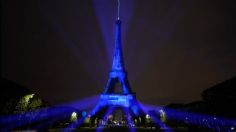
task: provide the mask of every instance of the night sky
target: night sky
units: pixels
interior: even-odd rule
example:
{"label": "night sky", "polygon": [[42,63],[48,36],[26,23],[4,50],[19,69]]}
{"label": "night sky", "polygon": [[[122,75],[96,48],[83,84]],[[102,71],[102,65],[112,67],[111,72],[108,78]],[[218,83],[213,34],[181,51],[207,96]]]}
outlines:
{"label": "night sky", "polygon": [[[145,103],[159,105],[171,103],[186,103],[200,99],[203,90],[232,77],[236,76],[236,8],[235,0],[165,0],[121,0],[121,11],[123,46],[125,64],[132,90],[136,93],[138,99]],[[116,17],[116,0],[6,0],[1,0],[1,76],[19,83],[27,87],[33,92],[53,104],[59,104],[82,99],[91,96],[100,94],[105,87],[111,65],[114,43],[114,24]]]}

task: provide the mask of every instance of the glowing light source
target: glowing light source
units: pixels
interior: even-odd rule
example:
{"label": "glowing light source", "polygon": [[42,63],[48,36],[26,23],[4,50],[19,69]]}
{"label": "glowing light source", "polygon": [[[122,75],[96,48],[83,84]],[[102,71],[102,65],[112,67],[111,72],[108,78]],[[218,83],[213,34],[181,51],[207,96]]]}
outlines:
{"label": "glowing light source", "polygon": [[83,111],[82,114],[83,117],[86,117],[87,114],[86,111]]}
{"label": "glowing light source", "polygon": [[[158,112],[160,112],[160,119],[163,123],[164,122],[167,120],[165,111],[162,109]],[[186,121],[188,119],[186,116]]]}
{"label": "glowing light source", "polygon": [[29,95],[25,95],[24,98],[25,102],[28,103],[30,99],[34,97],[34,94],[27,94]]}
{"label": "glowing light source", "polygon": [[77,120],[77,113],[76,112],[72,112],[71,117],[71,119],[70,119],[72,122]]}

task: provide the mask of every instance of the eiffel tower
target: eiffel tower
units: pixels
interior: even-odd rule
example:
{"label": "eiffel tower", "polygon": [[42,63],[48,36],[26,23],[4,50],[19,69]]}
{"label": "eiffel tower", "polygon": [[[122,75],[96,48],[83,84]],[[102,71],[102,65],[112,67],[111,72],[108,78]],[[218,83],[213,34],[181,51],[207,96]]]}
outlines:
{"label": "eiffel tower", "polygon": [[[127,77],[127,73],[124,66],[123,55],[122,51],[121,38],[121,20],[117,19],[115,23],[115,46],[113,60],[112,67],[110,72],[108,81],[104,91],[101,96],[101,100],[102,100],[104,104],[111,105],[121,106],[125,107],[129,107],[133,99],[134,101],[135,97],[135,93],[133,93],[130,87]],[[122,91],[117,92],[114,90],[120,90],[117,88],[121,88]],[[120,83],[120,87],[118,86]]]}
{"label": "eiffel tower", "polygon": [[[118,10],[118,16],[116,21],[115,22],[115,43],[113,61],[111,70],[109,74],[109,78],[106,85],[105,89],[101,95],[98,103],[94,110],[92,115],[103,115],[99,117],[101,118],[111,113],[116,110],[118,110],[117,109],[122,111],[123,115],[129,115],[132,117],[136,117],[145,115],[143,111],[139,105],[137,100],[136,99],[136,94],[131,90],[127,76],[127,72],[125,69],[123,57],[122,47],[121,40],[121,21],[119,18],[119,8]],[[117,92],[116,90],[121,90]],[[96,114],[99,113],[101,114]]]}

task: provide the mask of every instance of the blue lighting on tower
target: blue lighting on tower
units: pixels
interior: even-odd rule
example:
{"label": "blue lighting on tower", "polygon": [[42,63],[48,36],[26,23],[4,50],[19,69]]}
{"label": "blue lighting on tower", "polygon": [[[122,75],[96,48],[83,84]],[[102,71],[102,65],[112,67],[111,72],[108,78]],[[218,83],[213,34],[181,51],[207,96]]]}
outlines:
{"label": "blue lighting on tower", "polygon": [[130,106],[130,102],[132,102],[134,98],[133,95],[130,94],[126,95],[111,94],[107,95],[106,94],[102,94],[100,99],[102,103],[100,104],[104,106],[107,105],[112,105],[117,106],[128,107]]}
{"label": "blue lighting on tower", "polygon": [[120,83],[122,87],[123,94],[131,94],[132,92],[129,85],[127,78],[127,73],[125,70],[123,58],[122,48],[121,39],[121,20],[116,20],[115,25],[115,47],[114,51],[113,60],[111,71],[109,75],[109,78],[105,89],[104,94],[112,94],[114,91],[114,87],[116,83]]}
{"label": "blue lighting on tower", "polygon": [[[103,113],[103,118],[107,116],[105,115],[112,112],[111,109],[121,109],[123,110],[123,114],[129,115],[130,118],[125,119],[127,120],[129,124],[133,124],[132,116],[138,116],[143,112],[136,99],[135,93],[133,93],[130,87],[129,82],[127,77],[127,73],[125,69],[123,57],[122,47],[121,32],[121,23],[122,23],[119,17],[119,13],[116,21],[115,22],[115,42],[113,58],[111,69],[107,83],[104,91],[101,95],[99,101],[97,105],[92,111],[92,115],[96,117],[96,113],[101,113],[105,108],[105,113]],[[119,88],[123,91],[119,92],[116,92],[115,89]],[[118,83],[120,87],[116,87],[117,85]],[[118,11],[119,12],[119,8]]]}
{"label": "blue lighting on tower", "polygon": [[[127,77],[127,73],[125,70],[123,58],[122,46],[121,41],[121,21],[118,16],[118,18],[115,22],[115,43],[113,59],[112,66],[107,84],[103,93],[100,97],[100,99],[96,109],[101,109],[101,107],[110,106],[129,107],[135,102],[135,95],[132,91],[129,84]],[[121,85],[122,93],[116,93],[115,91],[115,87],[118,82]],[[138,110],[133,110],[136,111]]]}

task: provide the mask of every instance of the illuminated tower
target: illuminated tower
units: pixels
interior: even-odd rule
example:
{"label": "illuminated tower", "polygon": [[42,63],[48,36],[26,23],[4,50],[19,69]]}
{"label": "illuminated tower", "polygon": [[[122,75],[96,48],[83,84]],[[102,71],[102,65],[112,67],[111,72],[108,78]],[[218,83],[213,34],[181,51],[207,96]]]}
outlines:
{"label": "illuminated tower", "polygon": [[[105,116],[105,114],[109,114],[109,112],[112,113],[115,109],[119,109],[123,111],[124,114],[124,111],[133,116],[138,116],[142,114],[143,113],[141,109],[138,104],[138,102],[136,99],[135,93],[133,93],[130,87],[129,82],[127,78],[127,73],[125,69],[123,57],[122,47],[121,40],[121,21],[119,18],[119,13],[116,21],[115,22],[115,43],[113,59],[112,65],[108,80],[104,90],[100,97],[100,99],[96,107],[92,113],[94,114],[103,111],[101,115]],[[119,8],[118,7],[118,12],[119,12]],[[121,91],[116,91],[119,90]]]}
{"label": "illuminated tower", "polygon": [[125,70],[123,58],[122,48],[121,41],[121,20],[117,19],[115,23],[115,46],[113,60],[112,67],[110,72],[108,81],[105,89],[104,94],[110,94],[114,93],[116,84],[119,83],[120,83],[123,93],[124,94],[132,94],[127,77],[127,73]]}
{"label": "illuminated tower", "polygon": [[[113,60],[112,67],[110,72],[108,81],[104,91],[101,96],[101,103],[104,103],[104,105],[113,105],[118,106],[129,107],[131,103],[135,98],[135,94],[132,91],[129,84],[127,77],[127,73],[125,70],[123,58],[122,48],[121,41],[121,20],[117,19],[115,23],[115,44]],[[122,90],[118,92],[116,90]]]}

